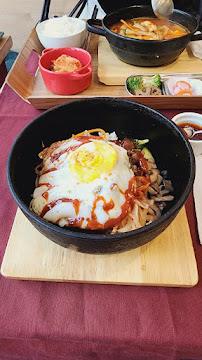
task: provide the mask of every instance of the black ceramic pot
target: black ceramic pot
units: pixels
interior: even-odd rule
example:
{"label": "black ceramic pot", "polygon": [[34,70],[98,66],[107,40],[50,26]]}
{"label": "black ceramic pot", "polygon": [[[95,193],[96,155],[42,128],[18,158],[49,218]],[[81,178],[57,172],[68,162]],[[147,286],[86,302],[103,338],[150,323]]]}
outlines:
{"label": "black ceramic pot", "polygon": [[[111,31],[109,27],[123,19],[123,20],[139,17],[151,17],[156,18],[151,7],[146,5],[137,5],[119,9],[105,16],[102,21],[100,20],[89,19],[87,22],[87,28],[89,31],[106,37],[106,38],[109,43],[112,50],[120,60],[133,65],[145,67],[166,65],[176,60],[188,44],[190,41],[202,39],[202,34],[194,35],[194,34],[198,27],[198,22],[194,15],[178,10],[174,10],[170,18],[170,20],[186,27],[190,32],[186,35],[177,38],[166,40],[143,40],[128,38],[117,34]],[[97,26],[102,26],[102,28],[95,27]]]}
{"label": "black ceramic pot", "polygon": [[[160,234],[170,224],[186,201],[192,189],[195,171],[195,163],[193,153],[190,145],[179,128],[170,120],[158,112],[146,106],[131,101],[108,98],[94,98],[69,102],[46,111],[35,119],[25,127],[16,139],[9,154],[7,165],[7,179],[10,190],[17,204],[32,224],[44,235],[61,246],[73,248],[81,252],[98,254],[107,253],[114,253],[129,250],[144,245]],[[167,169],[174,188],[174,200],[169,203],[165,211],[159,219],[144,227],[130,232],[112,235],[72,228],[62,228],[46,221],[38,216],[28,208],[35,185],[35,167],[41,162],[37,155],[42,149],[42,142],[47,146],[56,141],[67,139],[74,133],[78,133],[86,129],[90,129],[96,127],[102,128],[109,132],[115,131],[121,140],[126,136],[130,138],[150,138],[149,148],[154,156],[160,170]]]}
{"label": "black ceramic pot", "polygon": [[[151,0],[109,0],[98,0],[98,2],[107,15],[108,14],[120,8],[136,5],[151,5]],[[176,9],[182,10],[186,12],[191,13],[195,16],[198,16],[200,19],[201,12],[200,14],[201,9],[201,5],[202,5],[200,0],[173,0],[175,10]]]}

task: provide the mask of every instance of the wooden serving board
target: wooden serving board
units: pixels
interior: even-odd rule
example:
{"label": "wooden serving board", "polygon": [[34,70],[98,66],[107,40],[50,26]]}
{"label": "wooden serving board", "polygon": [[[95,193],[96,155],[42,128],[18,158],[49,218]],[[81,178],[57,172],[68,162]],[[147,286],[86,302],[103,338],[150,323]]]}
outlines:
{"label": "wooden serving board", "polygon": [[20,210],[18,209],[5,253],[1,268],[2,275],[8,278],[19,279],[68,282],[81,282],[107,284],[145,285],[164,286],[191,287],[197,284],[198,280],[198,275],[195,257],[190,233],[186,215],[185,208],[182,208],[178,215],[167,229],[158,237],[142,247],[121,254],[99,255],[92,255],[80,253],[62,247],[49,240],[38,232],[31,224]]}
{"label": "wooden serving board", "polygon": [[[90,35],[90,41],[88,49],[92,56],[92,61],[93,75],[91,85],[84,91],[78,94],[63,96],[54,94],[47,89],[41,76],[40,71],[36,72],[35,76],[30,75],[27,70],[26,64],[33,49],[40,57],[43,48],[38,39],[35,28],[33,29],[7,77],[6,82],[20,97],[33,106],[38,109],[48,109],[54,106],[73,100],[95,97],[114,97],[120,99],[127,99],[141,103],[152,107],[158,109],[201,109],[202,100],[202,96],[145,96],[131,96],[127,91],[123,83],[123,76],[121,85],[107,86],[98,80],[98,42],[99,36],[94,34]],[[193,71],[196,72],[195,61],[195,57],[190,63],[187,72]],[[111,60],[111,56],[115,56],[110,49],[109,50],[110,59],[107,57],[110,62],[110,68],[113,67]],[[125,75],[125,81],[128,75],[133,75],[135,67],[132,66],[131,71]],[[107,55],[105,50],[102,57],[103,64],[102,69],[106,63],[105,57]],[[121,67],[118,71],[119,76],[122,71]],[[156,68],[151,68],[154,73],[156,72]],[[138,68],[138,72],[142,71],[143,68]],[[101,37],[100,44],[102,45],[103,40]],[[121,62],[122,67],[123,66],[128,65]],[[116,73],[117,75],[117,66],[115,62]],[[201,66],[200,72],[202,70],[202,62],[200,62]],[[99,66],[99,77],[101,76]],[[116,57],[115,58],[116,61],[120,62]],[[101,79],[104,81],[103,74]],[[160,71],[163,72],[163,66]],[[101,48],[101,55],[102,53],[102,46]],[[182,72],[182,69],[178,71]]]}
{"label": "wooden serving board", "polygon": [[133,75],[156,74],[156,73],[163,74],[175,74],[177,75],[181,73],[185,74],[196,73],[202,73],[202,61],[198,58],[194,56],[189,46],[185,49],[175,61],[170,64],[164,66],[154,67],[142,67],[130,65],[125,63],[118,59],[116,55],[112,51],[108,42],[104,37],[100,37],[98,47],[98,75],[99,81],[107,85],[125,85],[126,80],[128,76]]}

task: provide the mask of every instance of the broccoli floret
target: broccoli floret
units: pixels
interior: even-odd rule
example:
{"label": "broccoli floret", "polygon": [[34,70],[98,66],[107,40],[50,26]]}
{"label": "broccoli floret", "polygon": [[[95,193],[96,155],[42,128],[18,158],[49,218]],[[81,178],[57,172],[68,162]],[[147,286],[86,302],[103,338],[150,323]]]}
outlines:
{"label": "broccoli floret", "polygon": [[127,82],[128,90],[131,91],[135,90],[136,89],[143,89],[143,81],[142,77],[138,76],[139,77],[136,77],[132,78],[134,77],[129,78]]}
{"label": "broccoli floret", "polygon": [[147,77],[143,79],[143,87],[145,88],[153,86],[156,86],[157,88],[161,88],[161,79],[159,74],[156,74],[150,77]]}
{"label": "broccoli floret", "polygon": [[152,78],[152,85],[153,85],[159,88],[161,87],[161,79],[159,74],[155,74]]}

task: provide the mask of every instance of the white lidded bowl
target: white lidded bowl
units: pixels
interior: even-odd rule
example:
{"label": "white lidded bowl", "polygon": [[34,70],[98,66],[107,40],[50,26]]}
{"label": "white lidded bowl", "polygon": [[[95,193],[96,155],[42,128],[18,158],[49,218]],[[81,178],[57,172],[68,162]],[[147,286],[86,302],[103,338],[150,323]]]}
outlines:
{"label": "white lidded bowl", "polygon": [[62,17],[51,18],[42,22],[38,23],[36,27],[36,31],[39,39],[42,45],[46,48],[74,47],[82,47],[85,41],[87,29],[86,31],[86,21],[77,18],[67,17],[66,15]]}
{"label": "white lidded bowl", "polygon": [[[183,112],[173,117],[172,120],[178,125],[185,123],[194,124],[198,125],[202,127],[202,114],[197,113],[193,112]],[[202,154],[202,140],[193,140],[189,139],[189,141],[191,145],[195,156]]]}

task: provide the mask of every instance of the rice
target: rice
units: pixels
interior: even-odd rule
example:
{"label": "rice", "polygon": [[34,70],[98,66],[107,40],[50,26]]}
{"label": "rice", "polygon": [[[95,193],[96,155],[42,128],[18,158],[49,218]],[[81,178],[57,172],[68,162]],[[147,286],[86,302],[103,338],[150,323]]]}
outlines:
{"label": "rice", "polygon": [[44,21],[44,26],[45,27],[41,28],[40,33],[45,36],[52,37],[62,37],[71,36],[76,34],[84,30],[86,26],[85,22],[79,19],[72,18],[67,16],[68,15],[64,15],[64,16],[56,18],[52,18],[45,22]]}

